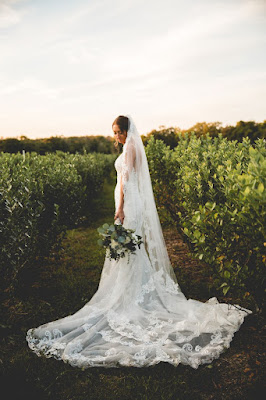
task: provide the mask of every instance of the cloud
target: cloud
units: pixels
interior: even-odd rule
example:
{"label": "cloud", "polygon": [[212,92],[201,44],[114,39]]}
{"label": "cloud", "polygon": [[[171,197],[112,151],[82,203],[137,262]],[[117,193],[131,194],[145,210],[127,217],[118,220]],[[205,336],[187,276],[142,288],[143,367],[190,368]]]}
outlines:
{"label": "cloud", "polygon": [[18,24],[21,20],[25,12],[25,10],[21,11],[22,10],[17,10],[15,6],[19,3],[22,3],[26,1],[24,0],[2,0],[0,3],[0,28],[7,28],[14,25]]}
{"label": "cloud", "polygon": [[37,95],[46,97],[51,98],[56,98],[59,94],[59,89],[51,88],[44,82],[33,77],[27,77],[19,82],[12,84],[0,87],[0,91],[1,95],[21,95],[30,96]]}

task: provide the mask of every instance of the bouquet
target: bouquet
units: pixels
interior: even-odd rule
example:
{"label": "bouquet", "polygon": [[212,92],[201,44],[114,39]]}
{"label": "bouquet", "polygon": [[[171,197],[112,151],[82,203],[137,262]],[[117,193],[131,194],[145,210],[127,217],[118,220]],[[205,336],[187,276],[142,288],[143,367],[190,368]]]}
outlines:
{"label": "bouquet", "polygon": [[104,223],[101,227],[97,228],[97,230],[102,238],[98,239],[97,243],[101,246],[106,248],[106,254],[110,259],[120,260],[118,259],[125,257],[128,253],[128,263],[129,259],[130,253],[135,254],[136,247],[140,248],[141,243],[143,243],[141,236],[135,234],[133,229],[128,229],[124,228],[122,224],[110,224]]}

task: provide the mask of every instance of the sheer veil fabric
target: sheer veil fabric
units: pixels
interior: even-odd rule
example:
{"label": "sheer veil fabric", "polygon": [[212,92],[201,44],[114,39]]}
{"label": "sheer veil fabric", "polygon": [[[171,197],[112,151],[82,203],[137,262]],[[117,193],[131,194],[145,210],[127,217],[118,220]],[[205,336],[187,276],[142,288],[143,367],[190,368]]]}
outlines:
{"label": "sheer veil fabric", "polygon": [[154,198],[147,160],[142,140],[130,115],[125,115],[130,119],[126,140],[121,154],[115,161],[115,168],[117,172],[117,181],[114,193],[116,211],[119,203],[120,185],[123,184],[124,202],[124,227],[133,229],[143,237],[144,242],[129,259],[110,260],[106,255],[98,289],[92,298],[79,310],[73,314],[28,330],[26,337],[29,347],[39,356],[53,357],[81,368],[86,368],[95,366],[110,367],[132,366],[137,367],[147,367],[163,361],[176,366],[180,363],[188,365],[196,369],[199,365],[212,362],[216,358],[229,346],[235,333],[240,327],[244,320],[252,311],[233,305],[221,303],[214,297],[205,302],[186,298],[180,288],[169,259]]}

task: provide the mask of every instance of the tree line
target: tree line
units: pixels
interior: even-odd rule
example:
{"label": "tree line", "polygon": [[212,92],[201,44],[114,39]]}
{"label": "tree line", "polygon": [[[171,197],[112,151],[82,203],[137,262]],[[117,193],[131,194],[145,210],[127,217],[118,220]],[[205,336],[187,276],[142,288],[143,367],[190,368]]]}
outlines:
{"label": "tree line", "polygon": [[[25,136],[21,136],[18,138],[12,138],[0,139],[0,152],[15,153],[24,151],[27,152],[35,152],[42,155],[49,153],[54,153],[58,150],[71,153],[98,153],[113,154],[117,152],[114,146],[114,137],[110,136],[96,135],[98,136],[91,135],[89,136],[75,136],[71,137],[55,136],[39,139],[30,139]],[[168,127],[161,125],[159,129],[155,129],[146,134],[141,136],[145,147],[152,135],[156,139],[160,139],[172,149],[177,146],[181,138],[194,132],[198,138],[201,136],[205,137],[208,132],[211,137],[218,137],[219,133],[225,138],[231,141],[235,140],[241,142],[243,138],[248,137],[252,145],[257,138],[266,139],[266,120],[260,123],[253,121],[246,122],[241,120],[235,126],[229,125],[222,127],[222,122],[214,122],[210,123],[204,122],[197,123],[188,129],[181,129],[178,127]],[[121,144],[118,149],[121,150]]]}

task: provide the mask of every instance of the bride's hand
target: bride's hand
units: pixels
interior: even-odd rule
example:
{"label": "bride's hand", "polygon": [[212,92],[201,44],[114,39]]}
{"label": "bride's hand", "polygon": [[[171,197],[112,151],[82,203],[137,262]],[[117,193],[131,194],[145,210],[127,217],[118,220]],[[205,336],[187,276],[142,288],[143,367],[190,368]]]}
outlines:
{"label": "bride's hand", "polygon": [[125,217],[123,209],[121,209],[119,208],[115,214],[114,219],[115,221],[118,217],[120,220],[122,225]]}

